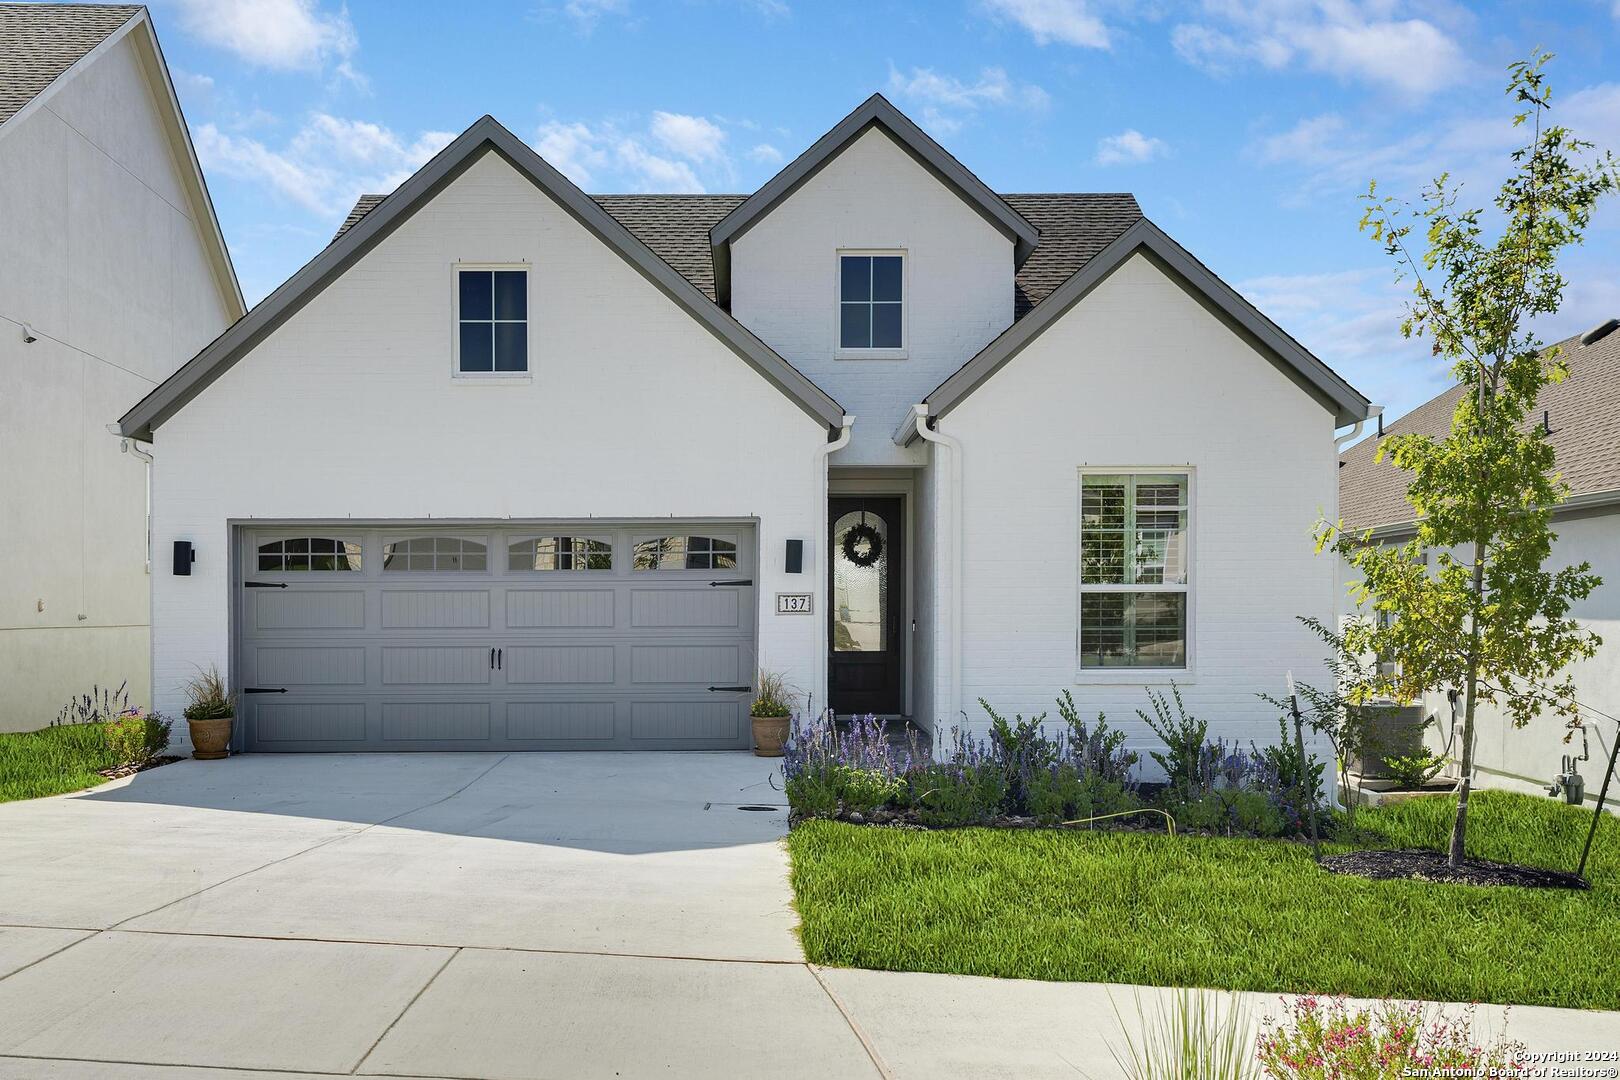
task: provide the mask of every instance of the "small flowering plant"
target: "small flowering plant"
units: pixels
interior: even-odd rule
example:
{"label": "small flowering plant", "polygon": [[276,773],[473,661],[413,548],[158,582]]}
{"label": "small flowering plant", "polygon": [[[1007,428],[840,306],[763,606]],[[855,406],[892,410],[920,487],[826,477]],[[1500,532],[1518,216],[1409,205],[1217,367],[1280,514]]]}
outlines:
{"label": "small flowering plant", "polygon": [[1487,1045],[1475,1040],[1473,1005],[1454,1018],[1414,1002],[1387,1001],[1354,1009],[1343,1000],[1303,996],[1284,1002],[1283,1017],[1266,1019],[1256,1053],[1265,1077],[1275,1080],[1382,1080],[1415,1076],[1516,1075],[1527,1052],[1523,1043],[1499,1039]]}

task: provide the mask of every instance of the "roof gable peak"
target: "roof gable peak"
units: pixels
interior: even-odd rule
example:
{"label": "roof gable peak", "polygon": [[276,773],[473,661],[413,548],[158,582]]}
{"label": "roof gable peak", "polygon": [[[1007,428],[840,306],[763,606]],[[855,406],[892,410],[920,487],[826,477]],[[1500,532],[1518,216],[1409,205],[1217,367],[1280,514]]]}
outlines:
{"label": "roof gable peak", "polygon": [[958,195],[1015,245],[1015,265],[1021,265],[1037,245],[1040,231],[880,93],[875,92],[711,229],[710,237],[719,303],[729,304],[730,278],[730,244],[818,173],[852,143],[874,126],[880,128],[904,151]]}

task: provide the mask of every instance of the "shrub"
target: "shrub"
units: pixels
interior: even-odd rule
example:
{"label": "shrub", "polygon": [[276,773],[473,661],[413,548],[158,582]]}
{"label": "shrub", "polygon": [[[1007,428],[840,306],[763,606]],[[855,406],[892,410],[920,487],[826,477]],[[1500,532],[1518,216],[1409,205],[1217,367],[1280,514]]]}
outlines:
{"label": "shrub", "polygon": [[1418,1075],[1437,1076],[1518,1075],[1527,1049],[1520,1042],[1499,1040],[1487,1046],[1474,1042],[1474,1007],[1468,1006],[1459,1017],[1449,1017],[1440,1009],[1426,1015],[1423,1005],[1407,1002],[1384,1002],[1372,1007],[1349,1008],[1341,998],[1324,1003],[1312,996],[1303,996],[1288,1004],[1281,1022],[1268,1019],[1258,1043],[1258,1057],[1265,1076],[1274,1080],[1381,1080]]}
{"label": "shrub", "polygon": [[1163,694],[1149,689],[1148,693],[1154,716],[1138,709],[1138,715],[1165,745],[1165,752],[1151,752],[1151,757],[1165,770],[1170,798],[1187,802],[1207,790],[1211,779],[1205,770],[1209,762],[1207,751],[1208,724],[1188,714],[1178,687],[1172,681],[1171,688],[1174,704],[1174,714]]}
{"label": "shrub", "polygon": [[1110,728],[1100,711],[1093,728],[1080,718],[1070,692],[1064,689],[1057,702],[1059,712],[1067,726],[1071,761],[1082,771],[1096,773],[1106,779],[1132,788],[1131,771],[1138,759],[1136,753],[1124,750],[1125,732]]}
{"label": "shrub", "polygon": [[1140,807],[1140,801],[1122,782],[1105,778],[1099,771],[1082,772],[1070,763],[1063,763],[1032,772],[1026,780],[1026,795],[1027,813],[1046,825],[1128,811]]}
{"label": "shrub", "polygon": [[211,665],[205,670],[201,670],[184,687],[188,700],[183,716],[188,720],[224,719],[234,717],[234,703],[216,666]]}
{"label": "shrub", "polygon": [[134,709],[120,718],[106,722],[104,729],[107,745],[115,763],[139,768],[148,764],[168,746],[171,726],[171,721],[156,713],[144,713]]}
{"label": "shrub", "polygon": [[1425,751],[1413,756],[1388,756],[1384,758],[1384,763],[1390,775],[1401,789],[1421,789],[1446,766],[1448,758],[1430,751]]}
{"label": "shrub", "polygon": [[992,819],[1001,810],[1007,791],[1005,772],[997,763],[980,760],[972,763],[930,765],[911,771],[907,777],[907,800],[920,823],[935,827],[950,827],[982,824]]}
{"label": "shrub", "polygon": [[914,743],[899,749],[890,744],[883,722],[872,716],[857,718],[841,732],[830,714],[808,721],[792,718],[782,764],[789,806],[803,816],[829,817],[848,811],[864,812],[905,802],[907,786],[903,779],[920,753]]}

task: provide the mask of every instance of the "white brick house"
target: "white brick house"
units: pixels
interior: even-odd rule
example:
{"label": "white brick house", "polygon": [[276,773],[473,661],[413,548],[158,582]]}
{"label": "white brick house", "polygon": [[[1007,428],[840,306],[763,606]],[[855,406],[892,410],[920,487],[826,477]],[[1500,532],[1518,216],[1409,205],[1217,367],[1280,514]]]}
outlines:
{"label": "white brick house", "polygon": [[33,730],[50,724],[68,698],[126,680],[131,704],[151,703],[146,464],[106,430],[119,414],[244,313],[245,308],[151,21],[143,6],[0,4],[0,463],[0,522],[0,731]]}
{"label": "white brick house", "polygon": [[996,195],[881,97],[874,96],[752,196],[586,196],[491,118],[481,120],[391,195],[364,198],[329,248],[120,421],[126,434],[154,441],[154,659],[160,707],[178,708],[178,683],[198,665],[216,661],[245,695],[238,745],[251,750],[746,747],[746,708],[756,666],[783,670],[811,708],[910,716],[931,730],[981,718],[975,698],[1029,713],[1068,688],[1082,708],[1128,722],[1148,685],[1180,684],[1190,705],[1231,738],[1267,737],[1273,719],[1253,695],[1317,664],[1317,650],[1294,616],[1333,613],[1335,566],[1312,553],[1310,523],[1336,513],[1334,430],[1366,416],[1368,402],[1144,219],[1129,195]]}

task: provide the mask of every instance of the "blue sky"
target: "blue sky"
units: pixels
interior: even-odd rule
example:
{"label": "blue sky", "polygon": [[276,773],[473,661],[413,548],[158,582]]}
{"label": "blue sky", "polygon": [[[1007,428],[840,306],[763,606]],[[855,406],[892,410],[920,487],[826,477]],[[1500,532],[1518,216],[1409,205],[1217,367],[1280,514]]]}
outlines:
{"label": "blue sky", "polygon": [[[1379,249],[1356,228],[1367,180],[1409,195],[1443,168],[1464,179],[1473,202],[1488,204],[1515,138],[1503,89],[1506,65],[1538,44],[1554,51],[1555,118],[1602,145],[1620,149],[1620,0],[1479,5],[1393,0],[1219,0],[1134,4],[1118,0],[551,0],[509,4],[286,0],[152,0],[152,10],[245,292],[256,302],[323,246],[358,193],[389,190],[462,128],[489,112],[589,191],[752,191],[875,89],[884,92],[997,191],[1134,191],[1148,215],[1395,416],[1441,389],[1445,372],[1397,330],[1403,295]],[[1550,340],[1620,314],[1620,211],[1611,205],[1564,267],[1571,283],[1563,311],[1541,328]]]}

